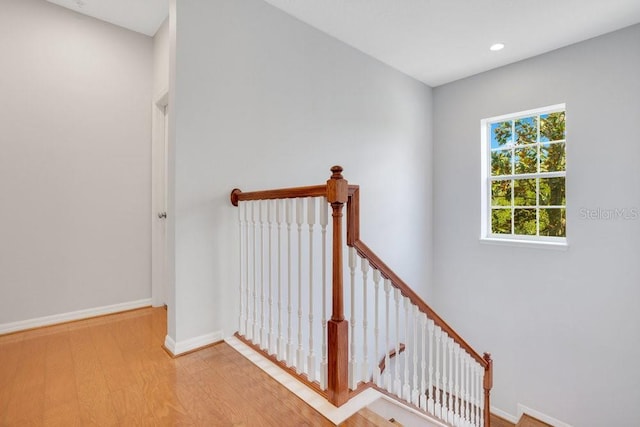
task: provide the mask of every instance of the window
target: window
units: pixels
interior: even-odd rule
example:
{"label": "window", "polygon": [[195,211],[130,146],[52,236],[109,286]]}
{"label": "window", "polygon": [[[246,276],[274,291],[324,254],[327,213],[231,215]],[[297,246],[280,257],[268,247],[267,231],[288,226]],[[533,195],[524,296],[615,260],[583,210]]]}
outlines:
{"label": "window", "polygon": [[525,240],[541,242],[566,243],[566,161],[565,104],[482,120],[482,171],[483,175],[482,204],[482,238],[512,240]]}

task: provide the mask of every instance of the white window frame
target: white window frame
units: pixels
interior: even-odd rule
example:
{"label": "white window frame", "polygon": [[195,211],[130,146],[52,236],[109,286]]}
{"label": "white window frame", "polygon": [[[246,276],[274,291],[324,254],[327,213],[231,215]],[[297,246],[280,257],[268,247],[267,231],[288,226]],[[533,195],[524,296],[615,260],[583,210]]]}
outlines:
{"label": "white window frame", "polygon": [[[567,247],[567,237],[519,235],[513,234],[495,234],[491,232],[491,184],[492,180],[491,173],[491,124],[510,120],[515,121],[522,118],[564,111],[566,116],[566,104],[562,103],[544,107],[482,119],[481,124],[481,231],[480,241],[486,243],[493,243],[523,246],[536,245],[563,248]],[[525,174],[514,174],[501,176],[502,179],[516,179],[564,177],[566,187],[566,162],[565,170],[556,172],[540,172]],[[565,151],[567,148],[567,131],[565,127]],[[540,138],[538,134],[538,141],[533,145],[540,146]],[[536,200],[535,208],[539,208],[539,200]],[[567,202],[565,202],[565,216],[567,212]],[[513,190],[510,196],[514,197]],[[538,120],[538,133],[540,125]],[[525,145],[517,147],[528,147]]]}

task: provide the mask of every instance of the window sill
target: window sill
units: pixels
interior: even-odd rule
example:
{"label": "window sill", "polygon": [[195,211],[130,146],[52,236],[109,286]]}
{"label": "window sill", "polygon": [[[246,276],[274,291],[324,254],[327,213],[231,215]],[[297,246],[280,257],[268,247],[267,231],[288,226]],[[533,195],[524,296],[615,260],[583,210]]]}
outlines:
{"label": "window sill", "polygon": [[499,245],[503,246],[520,247],[543,249],[547,249],[565,251],[568,249],[568,243],[566,242],[535,241],[529,240],[507,239],[492,238],[490,237],[480,237],[480,243],[484,244]]}

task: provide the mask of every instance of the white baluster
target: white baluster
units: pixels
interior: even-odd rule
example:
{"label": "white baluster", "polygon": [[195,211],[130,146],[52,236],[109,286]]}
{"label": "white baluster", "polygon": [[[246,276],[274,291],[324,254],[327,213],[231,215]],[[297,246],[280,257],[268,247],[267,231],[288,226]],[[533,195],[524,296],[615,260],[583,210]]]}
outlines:
{"label": "white baluster", "polygon": [[357,387],[357,365],[355,341],[355,332],[357,323],[355,313],[355,271],[357,264],[357,254],[355,248],[349,246],[349,259],[350,281],[350,318],[349,322],[351,327],[350,346],[350,350],[349,377],[348,375],[349,383],[349,387],[354,391]]}
{"label": "white baluster", "polygon": [[298,312],[298,338],[297,340],[298,346],[296,354],[296,370],[300,375],[304,370],[304,355],[303,340],[302,317],[303,317],[302,304],[302,225],[304,221],[304,199],[299,197],[296,201],[296,216],[298,244],[297,246],[298,252],[298,299],[297,304]]}
{"label": "white baluster", "polygon": [[252,204],[252,217],[253,239],[253,261],[252,259],[253,268],[253,325],[251,337],[253,343],[259,343],[259,338],[258,303],[257,278],[257,224],[256,219],[258,215],[257,210],[258,201],[254,201]]}
{"label": "white baluster", "polygon": [[472,420],[472,372],[471,365],[472,365],[470,356],[468,356],[466,364],[467,368],[467,392],[466,397],[468,408],[467,422],[470,424]]}
{"label": "white baluster", "polygon": [[446,386],[448,381],[447,374],[447,350],[448,334],[443,331],[440,338],[441,346],[442,367],[441,370],[442,374],[439,394],[441,401],[441,418],[446,421],[448,408],[447,409],[446,390]]}
{"label": "white baluster", "polygon": [[243,202],[238,202],[238,215],[239,233],[238,237],[239,249],[239,265],[240,269],[239,280],[239,308],[238,331],[240,335],[245,335],[244,324],[246,318],[244,305],[243,302],[243,281],[244,271],[243,260],[244,262],[243,253],[243,211],[245,210],[245,206]]}
{"label": "white baluster", "polygon": [[467,400],[469,403],[469,424],[473,423],[473,416],[471,412],[473,405],[473,387],[472,383],[473,375],[473,363],[470,355],[467,360],[467,367],[468,377],[467,381],[468,383],[468,389],[469,391],[467,395]]}
{"label": "white baluster", "polygon": [[388,392],[392,392],[391,379],[390,368],[389,351],[391,347],[390,330],[390,299],[391,283],[389,279],[385,278],[384,280],[385,302],[385,338],[386,342],[384,350],[385,368],[383,377],[384,379],[384,384],[385,388]]}
{"label": "white baluster", "polygon": [[462,406],[460,410],[460,424],[466,427],[467,422],[465,418],[467,413],[467,402],[464,396],[466,388],[466,380],[464,364],[467,354],[464,350],[460,350],[460,402]]}
{"label": "white baluster", "polygon": [[441,344],[442,332],[441,328],[437,325],[435,332],[436,347],[435,348],[436,355],[435,366],[435,391],[434,389],[435,397],[435,415],[440,418],[442,418],[441,395],[441,372],[440,368],[441,350]]}
{"label": "white baluster", "polygon": [[367,309],[368,299],[367,297],[369,262],[363,258],[361,258],[361,268],[363,280],[363,356],[362,375],[361,377],[363,382],[367,382],[369,377],[368,342],[367,330],[368,324],[368,316]]}
{"label": "white baluster", "polygon": [[409,322],[411,311],[410,301],[409,298],[404,297],[404,310],[405,314],[404,323],[405,348],[404,367],[404,378],[403,382],[402,397],[407,401],[411,402],[411,388],[409,382],[409,343]]}
{"label": "white baluster", "polygon": [[249,202],[241,202],[244,206],[245,240],[245,247],[244,251],[245,257],[244,268],[245,266],[245,272],[244,276],[245,280],[245,323],[243,333],[244,336],[248,338],[249,332],[251,326],[250,297],[250,263],[249,254],[250,250],[249,243],[249,236],[250,232],[249,227]]}
{"label": "white baluster", "polygon": [[328,218],[328,202],[326,197],[321,200],[320,207],[320,221],[322,237],[322,328],[323,332],[321,373],[320,384],[321,389],[325,390],[327,386],[327,371],[328,367],[327,350],[327,297],[327,279],[326,275],[327,267],[327,263],[326,250],[327,246],[326,242]]}
{"label": "white baluster", "polygon": [[469,394],[468,385],[468,363],[467,354],[465,351],[462,363],[463,361],[462,367],[463,377],[462,375],[463,381],[463,416],[464,424],[468,425],[469,418],[468,409],[468,398]]}
{"label": "white baluster", "polygon": [[265,212],[264,201],[260,200],[259,205],[260,238],[260,326],[258,339],[258,343],[262,349],[266,349],[265,330],[265,300],[264,259],[264,230]]}
{"label": "white baluster", "polygon": [[272,268],[273,263],[272,248],[273,220],[273,212],[274,208],[272,200],[267,200],[267,207],[268,235],[268,302],[269,306],[268,317],[268,329],[267,346],[269,354],[276,354],[275,345],[275,334],[273,326],[273,291]]}
{"label": "white baluster", "polygon": [[420,324],[420,334],[422,347],[420,363],[421,367],[420,399],[419,406],[423,410],[427,411],[427,388],[426,371],[427,355],[426,351],[427,333],[427,318],[425,313],[419,312]]}
{"label": "white baluster", "polygon": [[461,425],[461,416],[460,385],[460,350],[460,346],[456,344],[454,348],[454,354],[455,376],[455,388],[454,411],[454,425],[457,426]]}
{"label": "white baluster", "polygon": [[381,387],[380,369],[377,363],[380,355],[379,338],[379,291],[381,276],[380,271],[376,269],[373,270],[374,292],[374,299],[375,303],[374,308],[374,357],[373,382],[379,387]]}
{"label": "white baluster", "polygon": [[287,292],[287,309],[288,313],[287,334],[287,366],[294,366],[294,346],[292,334],[292,326],[293,322],[292,313],[292,255],[291,251],[292,247],[291,230],[293,219],[293,206],[294,202],[293,199],[287,199],[286,204],[287,242],[288,240],[287,250],[287,267],[288,271],[287,282],[288,287]]}
{"label": "white baluster", "polygon": [[484,381],[484,368],[478,364],[478,426],[483,427],[484,425],[484,387],[483,389]]}
{"label": "white baluster", "polygon": [[418,349],[419,345],[418,336],[419,327],[420,323],[419,310],[417,305],[412,304],[413,334],[413,341],[412,345],[413,349],[413,380],[412,385],[413,385],[411,401],[416,407],[420,405],[419,398],[420,392],[418,388],[419,384],[418,379],[419,370],[418,369]]}
{"label": "white baluster", "polygon": [[475,379],[475,364],[473,360],[474,359],[470,359],[470,399],[469,397],[470,403],[470,412],[469,421],[470,425],[475,425],[475,386],[476,388]]}
{"label": "white baluster", "polygon": [[309,353],[307,359],[307,374],[309,381],[315,381],[315,376],[316,372],[315,365],[315,359],[313,334],[313,288],[313,228],[315,223],[316,209],[316,198],[307,198],[307,221],[309,229],[309,312]]}
{"label": "white baluster", "polygon": [[472,389],[473,391],[472,399],[473,405],[473,409],[472,414],[473,412],[472,422],[474,426],[479,426],[478,419],[478,393],[477,395],[478,389],[478,372],[476,362],[472,360],[473,385]]}
{"label": "white baluster", "polygon": [[472,365],[471,358],[472,357],[468,356],[466,361],[467,377],[467,388],[466,399],[468,408],[467,413],[467,423],[470,425],[472,421]]}
{"label": "white baluster", "polygon": [[447,340],[447,345],[448,355],[447,353],[449,371],[448,378],[448,399],[447,406],[448,410],[447,419],[449,423],[453,423],[454,416],[453,405],[453,366],[454,362],[453,357],[453,348],[454,342],[452,337]]}
{"label": "white baluster", "polygon": [[277,239],[277,251],[278,255],[277,258],[278,266],[277,271],[278,293],[278,302],[277,306],[278,316],[278,327],[277,350],[278,360],[286,360],[285,345],[285,341],[283,335],[283,324],[282,320],[283,302],[282,279],[282,256],[281,239],[282,225],[284,213],[284,200],[278,199],[276,203]]}
{"label": "white baluster", "polygon": [[402,386],[400,376],[400,369],[401,365],[400,360],[400,303],[401,293],[399,289],[395,288],[394,291],[394,296],[396,312],[395,325],[396,323],[395,346],[395,354],[396,360],[394,372],[394,394],[400,397],[402,396]]}
{"label": "white baluster", "polygon": [[432,415],[435,414],[434,384],[433,382],[434,372],[434,354],[433,350],[434,334],[434,321],[430,319],[428,321],[429,349],[429,356],[428,360],[429,364],[428,370],[429,380],[429,385],[427,390],[428,402],[427,409]]}

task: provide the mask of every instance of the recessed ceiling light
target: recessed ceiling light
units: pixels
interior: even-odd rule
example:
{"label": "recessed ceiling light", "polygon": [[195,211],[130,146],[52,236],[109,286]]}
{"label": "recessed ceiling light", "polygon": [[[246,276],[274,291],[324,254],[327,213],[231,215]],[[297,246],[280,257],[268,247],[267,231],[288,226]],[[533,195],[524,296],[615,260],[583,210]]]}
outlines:
{"label": "recessed ceiling light", "polygon": [[490,49],[492,51],[497,51],[501,50],[506,46],[502,43],[496,43],[492,45],[491,44]]}

